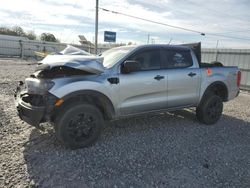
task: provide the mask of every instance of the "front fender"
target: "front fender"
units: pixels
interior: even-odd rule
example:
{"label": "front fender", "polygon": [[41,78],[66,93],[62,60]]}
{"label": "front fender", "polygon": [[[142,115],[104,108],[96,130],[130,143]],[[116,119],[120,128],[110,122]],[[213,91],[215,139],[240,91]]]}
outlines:
{"label": "front fender", "polygon": [[68,95],[72,93],[77,93],[80,91],[91,91],[99,93],[107,97],[111,102],[114,107],[114,108],[116,112],[116,107],[118,103],[118,85],[114,84],[110,84],[105,78],[104,82],[103,80],[89,81],[91,80],[83,80],[71,79],[70,81],[66,79],[58,79],[54,81],[55,85],[49,92],[59,98],[63,98]]}

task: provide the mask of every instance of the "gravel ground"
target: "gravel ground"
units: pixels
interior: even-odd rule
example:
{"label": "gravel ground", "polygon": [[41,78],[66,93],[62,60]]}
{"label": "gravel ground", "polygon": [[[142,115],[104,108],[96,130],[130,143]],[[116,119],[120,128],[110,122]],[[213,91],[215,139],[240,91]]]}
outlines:
{"label": "gravel ground", "polygon": [[0,187],[193,187],[250,187],[250,94],[242,94],[236,99],[225,104],[224,112],[220,121],[215,126],[206,126],[198,123],[192,110],[185,110],[162,114],[145,116],[108,123],[101,137],[94,147],[71,151],[61,146],[55,138],[53,130],[49,129],[45,132],[41,132],[23,122],[17,117],[12,96],[13,90],[18,81],[23,79],[33,72],[35,66],[33,61],[22,61],[18,59],[0,59]]}

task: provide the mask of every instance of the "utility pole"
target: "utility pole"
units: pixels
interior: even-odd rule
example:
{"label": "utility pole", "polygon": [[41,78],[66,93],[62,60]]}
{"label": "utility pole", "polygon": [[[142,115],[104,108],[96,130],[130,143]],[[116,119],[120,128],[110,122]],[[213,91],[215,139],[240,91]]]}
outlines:
{"label": "utility pole", "polygon": [[97,54],[98,44],[98,8],[99,0],[96,0],[96,9],[95,24],[95,54]]}
{"label": "utility pole", "polygon": [[150,34],[148,34],[147,44],[149,44],[150,36]]}
{"label": "utility pole", "polygon": [[216,51],[218,48],[219,40],[217,40],[216,47]]}
{"label": "utility pole", "polygon": [[172,41],[172,38],[170,38],[168,45],[170,45]]}
{"label": "utility pole", "polygon": [[219,40],[217,40],[216,48],[216,52],[215,57],[216,55],[215,60],[216,62],[218,59],[218,52],[219,54],[218,50]]}

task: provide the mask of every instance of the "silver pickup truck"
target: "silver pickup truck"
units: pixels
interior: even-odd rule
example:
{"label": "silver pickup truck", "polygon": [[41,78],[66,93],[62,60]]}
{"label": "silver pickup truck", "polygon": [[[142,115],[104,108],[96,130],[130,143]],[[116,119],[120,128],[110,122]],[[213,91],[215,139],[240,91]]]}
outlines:
{"label": "silver pickup truck", "polygon": [[89,146],[95,142],[100,134],[106,120],[111,120],[148,113],[160,112],[192,107],[196,107],[196,114],[199,121],[205,124],[215,124],[219,119],[223,110],[223,103],[236,97],[239,93],[241,74],[237,67],[224,67],[221,63],[217,62],[211,64],[201,63],[201,58],[200,43],[187,45],[150,45],[128,46],[114,48],[106,51],[98,56],[92,55],[80,50],[69,47],[60,53],[49,55],[40,62],[35,72],[23,82],[20,83],[15,94],[16,101],[16,105],[20,118],[31,125],[41,128],[41,123],[46,122],[50,122],[54,127],[56,135],[61,142],[66,146],[72,148],[77,148]]}

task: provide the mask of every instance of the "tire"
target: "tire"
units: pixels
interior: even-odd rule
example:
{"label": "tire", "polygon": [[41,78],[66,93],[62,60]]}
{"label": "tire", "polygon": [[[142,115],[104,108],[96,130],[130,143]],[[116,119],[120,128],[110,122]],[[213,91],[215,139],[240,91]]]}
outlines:
{"label": "tire", "polygon": [[55,124],[55,129],[56,137],[67,147],[72,149],[76,149],[90,146],[94,144],[97,140],[101,133],[104,122],[102,114],[97,107],[89,104],[73,104],[75,105],[66,106],[64,109],[56,119]]}
{"label": "tire", "polygon": [[220,119],[223,109],[223,104],[222,100],[219,96],[212,94],[214,95],[208,95],[202,99],[202,101],[196,109],[196,115],[198,120],[202,123],[209,125],[214,124]]}

